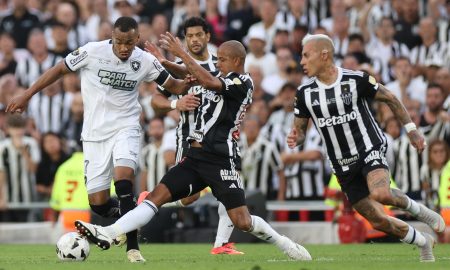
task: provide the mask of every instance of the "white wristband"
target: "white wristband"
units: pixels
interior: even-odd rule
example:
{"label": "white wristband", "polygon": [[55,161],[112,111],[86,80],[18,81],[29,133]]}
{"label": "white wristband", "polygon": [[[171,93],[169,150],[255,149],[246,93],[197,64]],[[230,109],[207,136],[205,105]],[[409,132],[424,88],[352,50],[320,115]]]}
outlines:
{"label": "white wristband", "polygon": [[172,109],[176,109],[177,101],[178,100],[172,100],[170,104],[170,108]]}
{"label": "white wristband", "polygon": [[407,133],[409,133],[409,132],[417,130],[417,128],[415,124],[411,122],[406,124],[405,123],[404,127]]}

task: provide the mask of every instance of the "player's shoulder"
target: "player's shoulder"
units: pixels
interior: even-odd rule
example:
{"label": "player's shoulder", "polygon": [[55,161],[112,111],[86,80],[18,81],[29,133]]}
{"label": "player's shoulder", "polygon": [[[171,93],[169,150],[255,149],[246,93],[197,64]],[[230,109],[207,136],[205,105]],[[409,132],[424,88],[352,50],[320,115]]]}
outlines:
{"label": "player's shoulder", "polygon": [[368,74],[362,71],[353,70],[342,68],[342,73],[343,77],[361,78],[362,78]]}
{"label": "player's shoulder", "polygon": [[317,87],[316,81],[316,77],[312,77],[303,82],[302,83],[299,87],[298,85],[297,91],[303,93],[306,89],[310,89],[315,87],[316,85]]}

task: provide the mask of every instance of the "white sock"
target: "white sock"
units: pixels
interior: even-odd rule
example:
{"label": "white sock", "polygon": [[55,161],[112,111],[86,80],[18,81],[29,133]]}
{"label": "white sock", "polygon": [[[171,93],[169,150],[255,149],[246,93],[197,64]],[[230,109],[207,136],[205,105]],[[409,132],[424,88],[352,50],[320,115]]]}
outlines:
{"label": "white sock", "polygon": [[219,202],[218,212],[219,216],[219,220],[218,225],[217,232],[214,245],[214,248],[219,247],[221,247],[224,243],[228,243],[234,228],[234,226],[231,220],[228,215],[226,210],[223,204]]}
{"label": "white sock", "polygon": [[251,215],[252,221],[252,228],[249,232],[258,238],[267,242],[275,244],[278,247],[282,249],[284,248],[285,241],[283,241],[283,237],[278,233],[265,221],[261,218],[257,216]]}
{"label": "white sock", "polygon": [[128,212],[114,223],[110,226],[106,227],[105,228],[108,234],[114,239],[119,235],[133,231],[147,224],[153,217],[158,211],[158,209],[153,202],[145,199],[142,203],[132,210]]}
{"label": "white sock", "polygon": [[411,226],[409,226],[409,229],[407,234],[401,241],[408,244],[414,244],[420,247],[421,247],[426,244],[426,239],[421,232],[416,230]]}
{"label": "white sock", "polygon": [[408,200],[408,205],[405,210],[409,212],[414,216],[418,216],[417,215],[420,211],[420,207],[418,203],[417,202],[413,200],[408,197],[407,196]]}

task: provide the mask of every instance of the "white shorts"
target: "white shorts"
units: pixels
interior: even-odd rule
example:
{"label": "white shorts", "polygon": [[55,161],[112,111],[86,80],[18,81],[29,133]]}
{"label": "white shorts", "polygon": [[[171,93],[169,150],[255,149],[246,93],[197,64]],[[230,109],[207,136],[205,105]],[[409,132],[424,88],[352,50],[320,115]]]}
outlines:
{"label": "white shorts", "polygon": [[113,178],[114,167],[119,166],[124,166],[132,168],[136,172],[141,144],[141,133],[140,129],[123,129],[110,138],[102,141],[97,141],[93,142],[89,141],[83,141],[84,163],[84,170],[87,192],[90,194],[109,189]]}

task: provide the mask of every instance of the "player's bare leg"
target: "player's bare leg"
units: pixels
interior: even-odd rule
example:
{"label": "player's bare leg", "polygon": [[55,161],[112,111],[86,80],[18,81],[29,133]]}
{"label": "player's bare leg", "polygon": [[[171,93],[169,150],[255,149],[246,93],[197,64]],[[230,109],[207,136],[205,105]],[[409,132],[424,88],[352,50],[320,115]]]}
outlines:
{"label": "player's bare leg", "polygon": [[370,193],[370,197],[376,201],[384,205],[391,205],[406,210],[419,220],[427,224],[435,231],[439,233],[444,231],[445,227],[445,221],[439,214],[429,209],[422,204],[419,204],[413,200],[412,200],[401,191],[397,189],[393,189],[389,188],[390,178],[389,172],[385,169],[377,169],[370,172],[367,177],[367,181]]}
{"label": "player's bare leg", "polygon": [[370,193],[369,197],[363,198],[352,206],[373,225],[372,226],[376,229],[397,237],[403,242],[416,245],[421,249],[420,260],[426,262],[431,262],[435,260],[432,252],[435,242],[431,235],[419,232],[405,222],[396,218],[389,216],[384,212],[382,204],[397,204],[398,207],[406,208],[405,206],[409,198],[406,196],[396,197],[391,195],[391,190],[389,186],[389,175],[386,169],[376,169],[368,174],[367,181]]}

